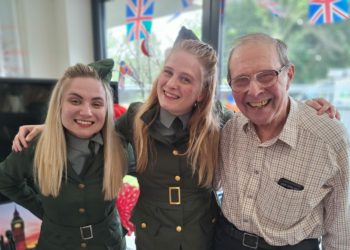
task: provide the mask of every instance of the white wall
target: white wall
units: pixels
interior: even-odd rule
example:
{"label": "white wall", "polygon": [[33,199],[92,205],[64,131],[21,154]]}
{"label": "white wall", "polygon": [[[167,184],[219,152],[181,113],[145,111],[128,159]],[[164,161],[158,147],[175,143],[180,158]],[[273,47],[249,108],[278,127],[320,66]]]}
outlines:
{"label": "white wall", "polygon": [[24,52],[24,65],[26,77],[37,78],[59,78],[67,67],[78,62],[87,63],[93,61],[93,41],[92,28],[91,5],[89,0],[16,0],[18,9],[19,22],[21,41],[21,45]]}

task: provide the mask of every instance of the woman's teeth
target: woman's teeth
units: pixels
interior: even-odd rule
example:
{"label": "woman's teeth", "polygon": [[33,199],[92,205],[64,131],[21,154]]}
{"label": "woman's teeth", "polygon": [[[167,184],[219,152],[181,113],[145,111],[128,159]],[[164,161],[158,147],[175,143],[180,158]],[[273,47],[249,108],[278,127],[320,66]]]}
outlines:
{"label": "woman's teeth", "polygon": [[76,120],[77,123],[84,125],[90,125],[94,122],[88,121],[80,120]]}
{"label": "woman's teeth", "polygon": [[176,96],[178,95],[174,95],[169,93],[165,91],[164,90],[164,94],[168,97],[176,99],[180,97]]}

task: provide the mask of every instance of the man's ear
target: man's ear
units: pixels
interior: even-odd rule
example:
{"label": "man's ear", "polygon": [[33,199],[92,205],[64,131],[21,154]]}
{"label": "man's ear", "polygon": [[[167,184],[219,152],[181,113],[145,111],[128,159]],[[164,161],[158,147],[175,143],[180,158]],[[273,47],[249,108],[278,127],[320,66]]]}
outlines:
{"label": "man's ear", "polygon": [[286,80],[288,81],[287,84],[287,90],[288,90],[294,78],[295,72],[295,66],[296,65],[292,64],[288,67],[287,75],[288,79]]}

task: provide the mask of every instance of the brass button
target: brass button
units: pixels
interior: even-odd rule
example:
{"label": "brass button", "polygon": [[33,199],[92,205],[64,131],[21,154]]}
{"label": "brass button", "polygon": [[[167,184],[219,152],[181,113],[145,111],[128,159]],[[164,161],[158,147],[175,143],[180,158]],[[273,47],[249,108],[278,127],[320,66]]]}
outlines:
{"label": "brass button", "polygon": [[146,223],[141,223],[141,228],[144,229],[147,227]]}
{"label": "brass button", "polygon": [[81,243],[80,247],[81,245],[81,248],[86,248],[87,247],[87,243],[83,243],[85,242]]}
{"label": "brass button", "polygon": [[84,214],[86,210],[84,209],[86,208],[79,208],[79,213],[83,214],[83,212]]}
{"label": "brass button", "polygon": [[182,231],[182,227],[181,226],[177,226],[176,229],[177,232],[181,232]]}
{"label": "brass button", "polygon": [[85,184],[81,183],[77,186],[81,189],[84,189],[85,188]]}
{"label": "brass button", "polygon": [[175,175],[175,180],[178,181],[182,180],[181,179],[181,177],[177,175],[176,177]]}
{"label": "brass button", "polygon": [[177,156],[178,154],[179,156],[179,151],[175,149],[172,151],[173,155]]}
{"label": "brass button", "polygon": [[211,222],[214,223],[216,222],[216,218],[214,218],[216,217],[212,218]]}

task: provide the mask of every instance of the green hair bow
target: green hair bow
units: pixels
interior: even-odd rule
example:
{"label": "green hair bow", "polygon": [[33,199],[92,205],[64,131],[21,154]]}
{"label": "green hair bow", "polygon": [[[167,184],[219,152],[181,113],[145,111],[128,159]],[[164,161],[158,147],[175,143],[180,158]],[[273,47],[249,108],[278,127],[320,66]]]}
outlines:
{"label": "green hair bow", "polygon": [[114,64],[114,61],[111,59],[104,59],[88,64],[88,65],[96,70],[101,80],[105,83],[109,83],[111,80],[112,76],[112,72]]}

